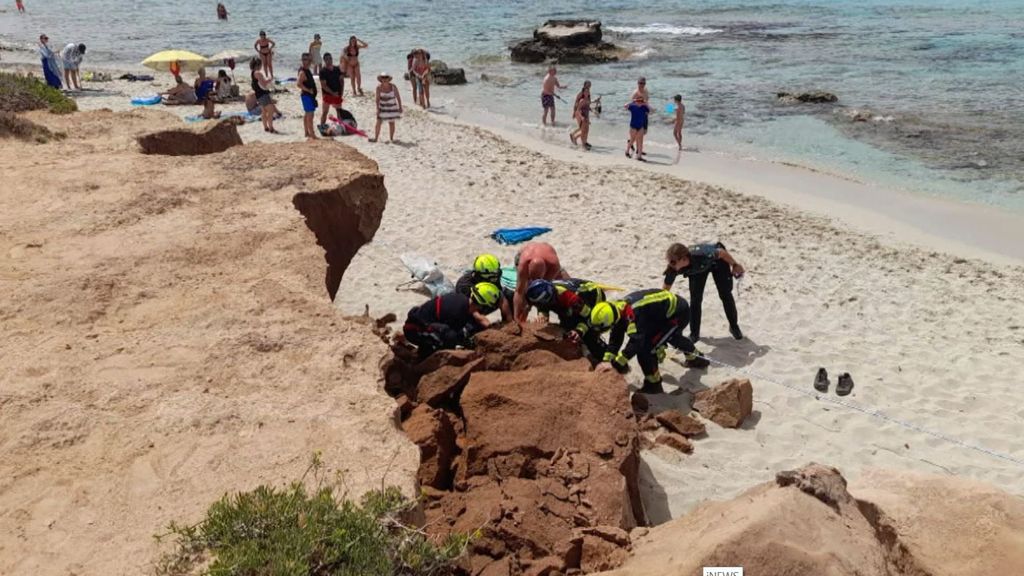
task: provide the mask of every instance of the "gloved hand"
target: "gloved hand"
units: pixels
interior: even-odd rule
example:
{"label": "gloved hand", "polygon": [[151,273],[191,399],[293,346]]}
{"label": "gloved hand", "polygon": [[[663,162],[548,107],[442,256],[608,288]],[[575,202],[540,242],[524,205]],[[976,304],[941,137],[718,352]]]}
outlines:
{"label": "gloved hand", "polygon": [[615,356],[611,362],[614,369],[621,374],[625,374],[629,372],[630,368],[628,363],[628,359],[621,353]]}
{"label": "gloved hand", "polygon": [[565,339],[574,344],[579,344],[581,340],[581,337],[578,331],[574,330],[571,330],[566,333]]}

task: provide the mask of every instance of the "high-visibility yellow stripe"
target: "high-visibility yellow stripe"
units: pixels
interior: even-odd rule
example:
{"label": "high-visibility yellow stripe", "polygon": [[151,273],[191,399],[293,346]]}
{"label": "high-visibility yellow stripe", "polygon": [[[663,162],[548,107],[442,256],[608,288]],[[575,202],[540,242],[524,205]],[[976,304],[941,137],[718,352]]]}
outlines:
{"label": "high-visibility yellow stripe", "polygon": [[665,290],[646,295],[633,305],[634,309],[640,308],[647,305],[669,301],[668,309],[666,314],[666,318],[671,318],[675,314],[678,304],[678,298],[672,293]]}

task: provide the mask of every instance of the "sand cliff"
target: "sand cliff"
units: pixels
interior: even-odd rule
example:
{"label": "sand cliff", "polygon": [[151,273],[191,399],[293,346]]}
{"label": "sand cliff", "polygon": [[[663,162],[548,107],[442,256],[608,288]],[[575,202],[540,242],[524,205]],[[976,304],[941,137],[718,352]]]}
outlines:
{"label": "sand cliff", "polygon": [[160,112],[93,112],[62,118],[39,114],[32,119],[70,135],[64,142],[33,146],[0,141],[4,193],[0,197],[0,249],[4,263],[0,280],[0,355],[4,362],[0,385],[0,574],[140,574],[156,559],[154,536],[171,520],[194,519],[222,493],[297,478],[319,450],[329,471],[340,471],[354,495],[385,481],[412,492],[418,452],[394,425],[394,403],[381,392],[379,363],[388,348],[367,329],[340,317],[329,302],[351,257],[376,231],[388,195],[375,162],[337,142],[236,146],[217,154],[194,156],[142,155],[134,138],[142,133],[181,127],[180,120]]}

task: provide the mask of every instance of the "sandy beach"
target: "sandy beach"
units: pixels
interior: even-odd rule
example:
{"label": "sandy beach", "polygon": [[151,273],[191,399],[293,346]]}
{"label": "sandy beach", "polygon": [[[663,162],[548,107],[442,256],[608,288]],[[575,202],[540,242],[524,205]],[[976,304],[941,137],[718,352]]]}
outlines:
{"label": "sandy beach", "polygon": [[[660,153],[651,158],[666,165],[640,166],[609,146],[588,154],[569,149],[564,126],[531,138],[418,109],[407,100],[395,143],[371,143],[355,135],[339,139],[377,162],[388,191],[387,207],[374,241],[359,251],[344,277],[335,304],[343,313],[403,314],[426,298],[421,292],[395,288],[410,279],[398,256],[410,252],[434,258],[452,279],[480,253],[489,252],[510,264],[517,249],[498,245],[486,236],[496,227],[538,225],[554,228],[542,239],[554,245],[569,273],[631,290],[660,286],[664,249],[672,242],[722,241],[748,271],[736,292],[744,341],[732,340],[714,288],[706,288],[701,348],[716,364],[706,371],[685,369],[676,357],[662,366],[669,394],[650,397],[655,407],[689,409],[693,392],[741,375],[754,383],[754,415],[738,430],[708,424],[709,432],[687,457],[661,445],[643,453],[645,500],[651,520],[660,522],[683,515],[704,501],[727,499],[783,470],[814,460],[838,467],[853,481],[874,467],[935,473],[982,480],[1024,498],[1024,391],[1019,380],[1024,360],[1024,229],[1015,215],[878,189],[805,169],[684,152],[679,163]],[[117,81],[95,85],[77,99],[82,110],[128,110],[130,97],[158,91],[155,85]],[[301,114],[296,90],[277,95],[285,119],[277,124],[283,136],[265,134],[257,121],[238,128],[245,143],[302,141]],[[857,383],[853,394],[837,404],[834,393],[816,397],[810,384],[818,367],[827,367],[834,387],[837,374],[848,371]],[[364,130],[373,130],[371,97],[345,99]],[[198,113],[199,107],[160,108],[181,115]],[[627,379],[638,388],[642,377],[636,369]],[[395,79],[406,99],[409,83]],[[686,284],[679,283],[675,290],[688,299]],[[375,82],[367,76],[363,81],[369,95]],[[5,244],[25,243],[26,238],[12,237]]]}
{"label": "sandy beach", "polygon": [[[937,246],[925,243],[935,233],[915,232],[905,218],[861,211],[824,216],[828,197],[801,210],[791,207],[823,180],[837,188],[848,182],[792,167],[785,176],[793,186],[785,205],[714,186],[695,184],[608,154],[584,154],[550,144],[533,145],[522,137],[515,143],[484,128],[466,125],[407,104],[394,144],[369,142],[356,136],[341,139],[378,161],[391,197],[376,239],[358,253],[339,291],[337,305],[346,313],[400,314],[425,298],[419,292],[394,290],[409,278],[398,257],[406,251],[431,256],[453,277],[483,251],[510,262],[516,248],[501,247],[485,236],[501,226],[544,225],[555,229],[547,236],[572,274],[631,289],[660,286],[664,248],[673,241],[721,240],[750,271],[739,287],[740,321],[748,339],[733,342],[713,288],[706,293],[702,349],[715,359],[756,375],[755,406],[761,418],[747,430],[721,430],[700,443],[694,456],[683,459],[660,449],[646,455],[654,492],[663,491],[668,513],[678,515],[705,499],[728,497],[777,471],[812,458],[828,461],[852,476],[869,467],[903,468],[970,476],[1023,495],[1019,464],[969,449],[786,388],[810,392],[815,370],[822,365],[834,376],[849,371],[857,384],[850,403],[1024,461],[1024,448],[1013,440],[1024,433],[1024,414],[1016,373],[1024,361],[1024,270],[1011,258],[951,238]],[[738,374],[720,365],[702,374],[669,361],[666,381],[677,386],[658,405],[688,408],[691,391]],[[302,139],[297,93],[279,94],[284,136],[269,136],[254,122],[239,129],[245,141]],[[364,129],[373,129],[370,96],[345,100]],[[79,99],[83,108],[126,108],[127,99],[122,94]],[[748,165],[719,178],[758,181]],[[942,252],[953,244],[982,257],[967,258]],[[871,234],[871,221],[890,230],[884,238]],[[769,181],[780,167],[768,164],[763,167]],[[771,182],[764,194],[780,186]],[[676,290],[689,297],[684,284]]]}

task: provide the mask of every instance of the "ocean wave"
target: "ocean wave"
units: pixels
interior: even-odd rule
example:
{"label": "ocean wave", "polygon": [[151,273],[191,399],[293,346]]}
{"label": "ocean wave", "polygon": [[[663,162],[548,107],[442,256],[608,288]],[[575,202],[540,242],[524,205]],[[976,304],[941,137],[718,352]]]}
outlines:
{"label": "ocean wave", "polygon": [[628,58],[630,60],[637,61],[641,61],[650,59],[657,51],[653,48],[644,46],[645,47],[641,47],[632,53]]}
{"label": "ocean wave", "polygon": [[698,26],[676,26],[660,23],[653,23],[648,25],[632,27],[628,26],[608,26],[606,30],[622,34],[643,34],[666,35],[701,36],[715,34],[723,32],[723,30]]}

